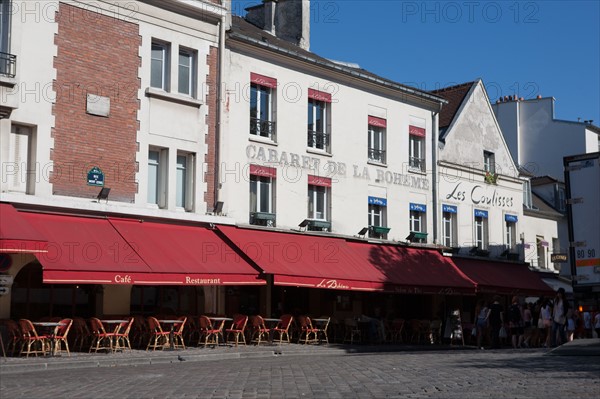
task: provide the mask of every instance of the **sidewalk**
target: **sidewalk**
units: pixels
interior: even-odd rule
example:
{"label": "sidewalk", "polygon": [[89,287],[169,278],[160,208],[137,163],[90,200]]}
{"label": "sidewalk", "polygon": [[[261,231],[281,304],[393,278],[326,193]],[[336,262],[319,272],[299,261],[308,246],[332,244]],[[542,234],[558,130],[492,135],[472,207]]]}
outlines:
{"label": "sidewalk", "polygon": [[[224,345],[214,348],[192,347],[185,350],[169,351],[171,350],[157,351],[134,350],[124,352],[91,354],[86,352],[72,352],[70,357],[64,352],[58,357],[16,357],[0,358],[0,375],[48,369],[62,369],[131,366],[149,364],[163,364],[176,363],[182,361],[195,362],[247,358],[261,358],[277,356],[336,355],[363,353],[400,352],[444,351],[461,350],[478,350],[475,346],[443,345],[351,345],[331,344],[327,345],[275,344],[269,344],[258,346],[253,345],[233,347]],[[578,339],[549,351],[541,348],[527,349],[517,349],[521,351],[543,351],[546,356],[600,356],[600,339]],[[511,351],[516,350],[507,347],[496,351]]]}
{"label": "sidewalk", "polygon": [[147,351],[139,350],[111,353],[103,353],[71,352],[71,356],[67,356],[63,351],[60,356],[52,357],[16,357],[0,358],[0,375],[38,370],[53,369],[67,369],[87,367],[109,367],[176,363],[182,361],[194,362],[246,358],[260,358],[277,356],[338,355],[359,353],[415,351],[472,350],[476,347],[465,346],[433,345],[343,345],[339,344],[305,345],[292,343],[292,344],[276,344],[239,346],[199,347],[193,347],[182,350]]}

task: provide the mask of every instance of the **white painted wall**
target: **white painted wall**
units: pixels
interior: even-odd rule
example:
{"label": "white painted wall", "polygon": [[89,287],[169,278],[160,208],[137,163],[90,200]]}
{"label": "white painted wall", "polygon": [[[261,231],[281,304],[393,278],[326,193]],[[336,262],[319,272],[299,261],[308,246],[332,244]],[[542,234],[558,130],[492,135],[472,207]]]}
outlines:
{"label": "white painted wall", "polygon": [[[519,164],[525,167],[536,176],[549,175],[560,180],[564,180],[563,167],[563,157],[588,152],[598,152],[598,135],[590,130],[581,122],[566,121],[554,119],[554,97],[521,101],[497,103],[492,106],[508,143],[518,142],[518,152],[514,159],[519,159]],[[518,129],[515,125],[515,118],[518,118]]]}
{"label": "white painted wall", "polygon": [[[408,172],[408,127],[412,116],[422,119],[427,132],[426,154],[431,154],[431,115],[429,111],[372,93],[356,89],[337,81],[331,81],[313,72],[301,71],[292,62],[284,66],[228,50],[225,61],[229,68],[228,77],[229,82],[223,127],[227,134],[222,136],[221,149],[221,189],[219,199],[225,202],[224,211],[241,225],[249,223],[249,196],[248,163],[269,165],[270,154],[281,158],[281,153],[298,154],[300,163],[319,161],[319,171],[271,163],[277,168],[276,208],[278,228],[297,229],[299,224],[307,215],[307,175],[316,173],[333,178],[332,199],[332,228],[335,233],[354,235],[367,224],[369,186],[377,186],[387,192],[389,239],[404,240],[409,232],[409,202],[425,203],[431,210],[431,174]],[[278,79],[276,94],[277,143],[270,144],[249,134],[249,89],[251,72]],[[333,98],[331,118],[332,132],[332,154],[307,149],[307,92],[310,87],[330,92]],[[368,164],[367,141],[368,115],[375,109],[383,110],[387,119],[387,166]],[[385,181],[385,172],[390,178],[394,172],[401,174],[409,181],[428,181],[420,188],[394,184]],[[334,163],[338,169],[332,174],[325,166],[329,162]],[[256,155],[261,147],[265,153],[265,160],[258,160]],[[428,232],[432,231],[432,216],[427,215]],[[429,171],[431,157],[426,155]]]}
{"label": "white painted wall", "polygon": [[[554,266],[550,261],[550,255],[553,251],[553,238],[558,238],[558,226],[555,220],[526,215],[523,217],[522,232],[524,236],[525,249],[524,247],[525,262],[529,262],[532,266],[539,267],[544,270],[554,271],[558,270]],[[545,252],[546,264],[544,268],[538,262],[537,241],[537,237],[540,237],[549,243],[548,247],[544,248]]]}

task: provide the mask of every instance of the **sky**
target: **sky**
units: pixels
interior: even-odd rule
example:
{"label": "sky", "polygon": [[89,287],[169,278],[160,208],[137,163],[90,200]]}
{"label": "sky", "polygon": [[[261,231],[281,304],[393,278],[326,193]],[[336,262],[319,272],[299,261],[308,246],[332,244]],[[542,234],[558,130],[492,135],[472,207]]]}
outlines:
{"label": "sky", "polygon": [[[481,78],[486,86],[490,100],[494,103],[500,96],[515,95],[527,99],[539,96],[555,98],[555,118],[574,121],[593,120],[595,125],[600,126],[600,2],[596,0],[584,1],[493,1],[471,0],[447,1],[351,0],[311,0],[310,51],[333,60],[356,63],[362,68],[386,78],[428,91]],[[234,0],[232,6],[233,14],[243,14],[243,8],[260,3],[255,0]]]}

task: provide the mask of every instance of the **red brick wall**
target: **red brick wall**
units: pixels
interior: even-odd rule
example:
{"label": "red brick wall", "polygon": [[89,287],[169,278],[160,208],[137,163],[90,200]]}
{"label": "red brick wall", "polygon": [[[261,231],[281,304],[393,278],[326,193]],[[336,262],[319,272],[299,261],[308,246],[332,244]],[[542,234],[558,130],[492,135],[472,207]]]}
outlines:
{"label": "red brick wall", "polygon": [[[99,191],[98,187],[87,186],[87,171],[96,165],[105,173],[105,187],[111,187],[110,201],[133,202],[137,187],[135,182],[139,101],[138,92],[140,85],[138,70],[141,61],[138,55],[141,39],[137,25],[120,19],[75,7],[61,2],[56,16],[58,31],[55,40],[57,55],[54,60],[57,76],[54,86],[57,93],[54,109],[55,127],[53,131],[54,147],[51,151],[51,158],[54,162],[54,172],[51,178],[54,195],[94,198]],[[86,97],[88,93],[110,97],[110,113],[108,118],[86,114]]]}
{"label": "red brick wall", "polygon": [[218,56],[219,52],[217,47],[211,47],[207,59],[207,63],[209,67],[209,73],[206,77],[206,86],[208,90],[206,95],[205,104],[207,104],[207,110],[206,123],[208,127],[208,132],[206,137],[207,153],[205,157],[206,168],[204,177],[207,187],[205,194],[205,201],[207,205],[207,211],[211,211],[216,202],[215,184],[216,136],[217,114],[217,80]]}

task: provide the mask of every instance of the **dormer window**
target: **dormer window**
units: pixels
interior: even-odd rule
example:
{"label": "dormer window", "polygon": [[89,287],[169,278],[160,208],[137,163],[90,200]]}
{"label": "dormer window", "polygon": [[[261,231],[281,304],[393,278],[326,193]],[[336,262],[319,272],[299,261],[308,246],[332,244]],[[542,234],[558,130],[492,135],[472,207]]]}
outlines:
{"label": "dormer window", "polygon": [[495,156],[493,152],[485,151],[484,152],[484,171],[492,175],[496,174],[495,169]]}

